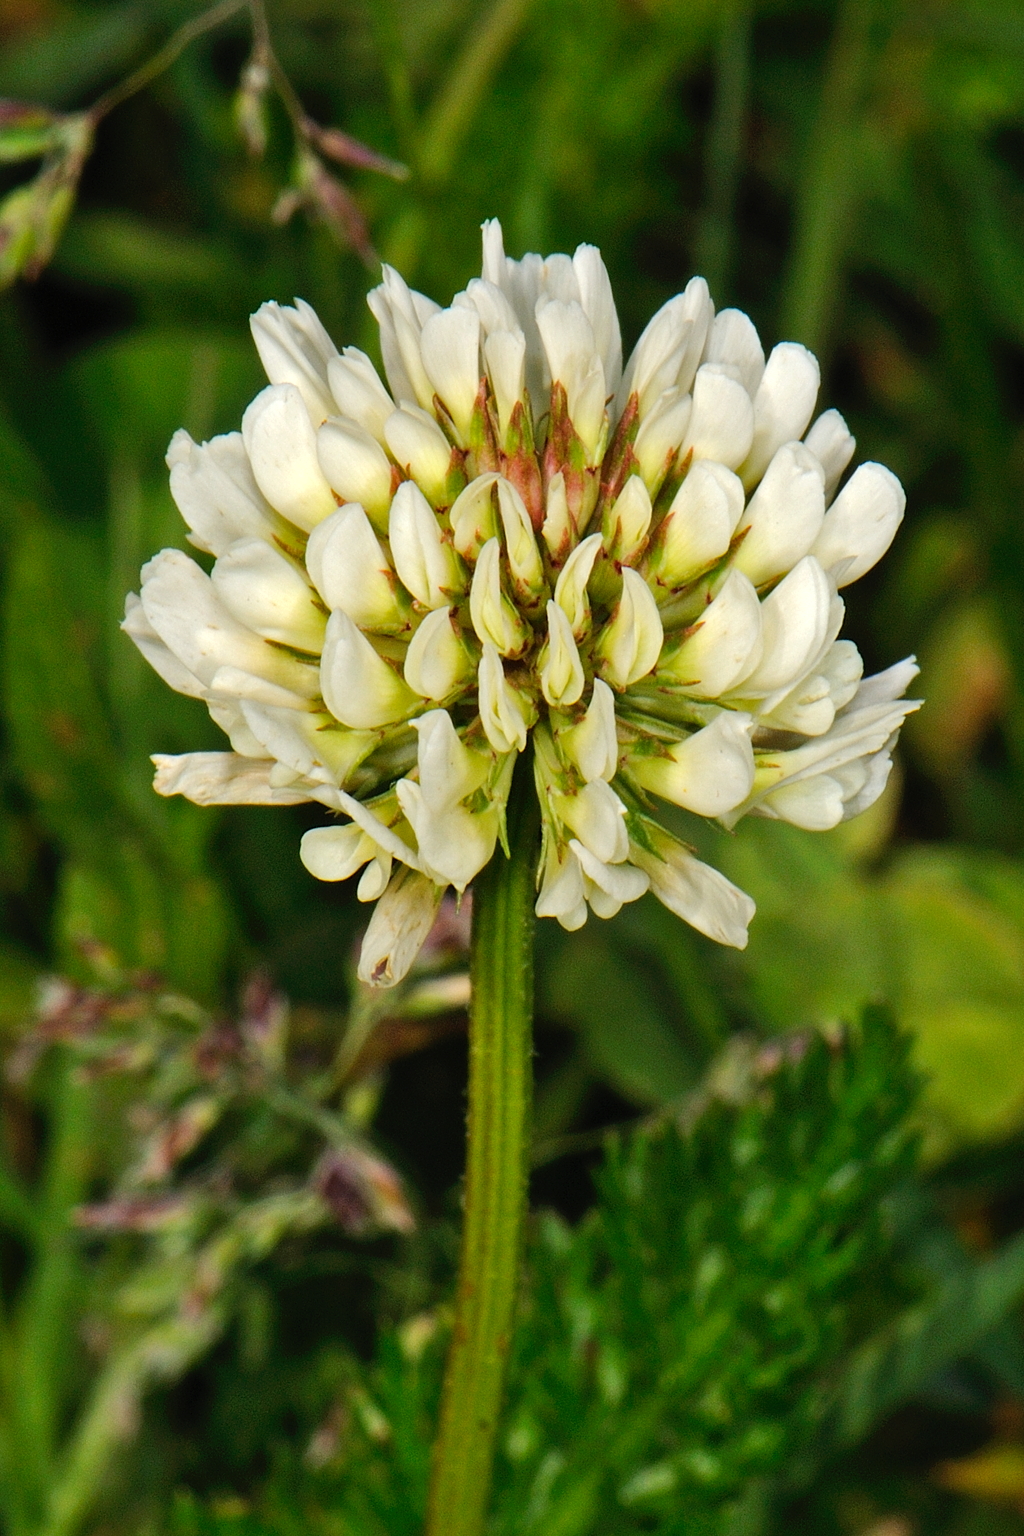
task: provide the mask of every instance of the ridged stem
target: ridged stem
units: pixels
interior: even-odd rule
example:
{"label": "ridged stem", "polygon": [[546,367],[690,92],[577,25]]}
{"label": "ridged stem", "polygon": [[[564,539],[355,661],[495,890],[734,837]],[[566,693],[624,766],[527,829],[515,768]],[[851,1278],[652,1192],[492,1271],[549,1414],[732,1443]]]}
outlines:
{"label": "ridged stem", "polygon": [[479,1536],[486,1520],[494,1453],[517,1290],[526,1195],[532,1049],[534,886],[538,839],[537,807],[526,753],[518,766],[508,806],[509,859],[498,850],[474,885],[468,1134],[463,1233],[453,1335],[443,1390],[426,1525],[427,1536]]}

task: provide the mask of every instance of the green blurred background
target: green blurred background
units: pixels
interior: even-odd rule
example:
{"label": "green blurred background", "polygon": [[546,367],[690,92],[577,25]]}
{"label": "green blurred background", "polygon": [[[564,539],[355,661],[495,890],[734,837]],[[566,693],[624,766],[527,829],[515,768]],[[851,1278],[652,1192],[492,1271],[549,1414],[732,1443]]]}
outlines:
{"label": "green blurred background", "polygon": [[[982,1248],[1024,1222],[1024,5],[1018,0],[492,0],[277,0],[269,12],[277,50],[308,110],[412,168],[401,185],[365,172],[349,177],[380,254],[441,303],[479,270],[479,223],[497,214],[511,255],[598,243],[610,270],[628,348],[653,310],[700,270],[718,303],[748,309],[766,342],[800,339],[823,359],[822,404],[840,407],[858,438],[858,455],[891,465],[908,490],[908,516],[889,557],[848,595],[848,630],[874,671],[916,650],[927,707],[908,723],[890,791],[861,821],[822,837],[764,821],[703,835],[708,855],[759,902],[747,952],[719,952],[648,900],[570,937],[546,923],[540,935],[536,1196],[574,1213],[590,1198],[582,1147],[593,1128],[678,1096],[734,1028],[770,1032],[849,1018],[881,999],[916,1037],[929,1165],[969,1241]],[[72,220],[48,271],[0,297],[0,504],[3,635],[0,745],[0,1020],[14,1029],[43,970],[83,974],[82,940],[94,940],[210,1004],[222,1005],[259,960],[297,1004],[328,1012],[343,1004],[351,945],[364,915],[349,890],[316,884],[297,861],[308,810],[201,810],[152,795],[148,754],[218,745],[203,707],[166,691],[116,628],[143,559],[185,535],[166,488],[163,451],[180,424],[199,439],[233,428],[261,380],[246,317],[265,298],[310,300],[337,341],[376,349],[364,297],[375,276],[302,215],[281,229],[270,215],[290,171],[287,121],[273,116],[267,158],[250,159],[236,134],[232,104],[249,37],[240,19],[190,48],[165,75],[103,123]],[[83,108],[197,9],[173,0],[6,0],[0,14],[0,95]],[[437,1210],[461,1169],[463,1044],[449,1037],[392,1069],[377,1128]],[[910,1425],[908,1463],[924,1468],[975,1443],[989,1403],[949,1409],[974,1424],[963,1444],[941,1416]],[[1024,1510],[1024,1454],[1008,1493],[978,1509]]]}

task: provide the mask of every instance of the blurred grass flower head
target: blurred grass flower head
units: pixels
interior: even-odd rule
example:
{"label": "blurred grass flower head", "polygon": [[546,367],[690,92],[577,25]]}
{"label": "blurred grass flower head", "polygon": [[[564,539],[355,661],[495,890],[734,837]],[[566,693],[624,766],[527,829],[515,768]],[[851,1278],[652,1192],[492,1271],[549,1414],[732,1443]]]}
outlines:
{"label": "blurred grass flower head", "polygon": [[886,467],[865,463],[838,489],[856,445],[838,411],[815,415],[820,369],[805,347],[783,342],[766,359],[753,323],[739,310],[716,311],[699,276],[652,318],[625,367],[610,280],[597,249],[511,261],[495,220],[484,226],[483,273],[444,310],[388,269],[368,302],[379,324],[387,388],[365,353],[335,347],[308,304],[262,306],[251,326],[270,383],[247,408],[240,431],[199,446],[180,431],[170,445],[171,490],[197,548],[215,559],[210,575],[178,549],[164,550],[143,568],[141,596],[129,596],[124,628],[170,687],[204,700],[233,750],[156,757],[156,790],[205,804],[318,802],[349,819],[305,833],[300,856],[315,877],[340,881],[360,871],[359,899],[377,902],[359,962],[364,981],[389,986],[407,972],[449,885],[461,892],[496,852],[516,758],[530,744],[544,832],[536,910],[572,930],[652,890],[673,912],[718,942],[743,947],[754,908],[750,898],[694,854],[657,816],[658,799],[731,827],[747,812],[825,830],[865,809],[882,793],[916,665],[909,659],[868,680],[853,642],[838,638],[845,609],[838,590],[868,572],[889,546],[904,513],[904,491]]}

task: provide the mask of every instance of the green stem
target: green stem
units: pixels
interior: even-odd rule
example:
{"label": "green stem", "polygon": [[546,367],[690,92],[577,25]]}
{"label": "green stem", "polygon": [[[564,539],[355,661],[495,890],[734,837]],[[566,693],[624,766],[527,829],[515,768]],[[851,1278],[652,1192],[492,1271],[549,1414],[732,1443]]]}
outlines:
{"label": "green stem", "polygon": [[248,0],[222,0],[210,9],[184,23],[158,52],[135,71],[108,91],[89,109],[88,116],[95,125],[126,100],[143,89],[174,63],[182,52],[196,39],[219,26],[247,7]]}
{"label": "green stem", "polygon": [[743,129],[747,111],[751,20],[751,0],[730,0],[723,8],[716,53],[714,102],[706,156],[707,204],[699,235],[697,251],[697,269],[706,277],[712,293],[721,302],[732,272],[734,210],[743,146]]}
{"label": "green stem", "polygon": [[466,134],[494,72],[515,40],[525,18],[531,0],[495,0],[490,8],[484,13],[427,114],[418,153],[418,167],[425,182],[439,185],[447,182]]}
{"label": "green stem", "polygon": [[871,55],[871,25],[875,0],[845,0],[840,7],[826,63],[818,116],[810,137],[797,197],[794,239],[783,309],[782,335],[800,341],[819,354],[827,348],[831,326],[838,305],[851,211],[856,195],[862,153],[858,138],[861,107]]}
{"label": "green stem", "polygon": [[426,1525],[427,1536],[479,1536],[486,1518],[494,1450],[516,1297],[526,1194],[528,1127],[531,1093],[531,1029],[533,994],[534,879],[537,854],[537,811],[530,762],[520,759],[508,806],[509,859],[497,852],[474,885],[468,1137],[464,1224],[453,1336],[444,1385]]}

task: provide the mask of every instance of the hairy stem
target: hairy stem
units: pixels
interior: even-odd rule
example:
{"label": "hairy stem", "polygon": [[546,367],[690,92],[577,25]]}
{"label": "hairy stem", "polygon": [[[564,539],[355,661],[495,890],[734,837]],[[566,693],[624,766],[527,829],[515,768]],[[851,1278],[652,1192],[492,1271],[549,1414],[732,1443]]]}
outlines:
{"label": "hairy stem", "polygon": [[537,813],[529,762],[520,759],[508,807],[509,859],[497,852],[474,885],[468,1138],[464,1223],[454,1329],[443,1392],[426,1527],[427,1536],[480,1536],[486,1516],[494,1451],[516,1295],[526,1191],[528,1126],[531,1095],[531,1028],[533,993],[534,878],[537,854]]}

